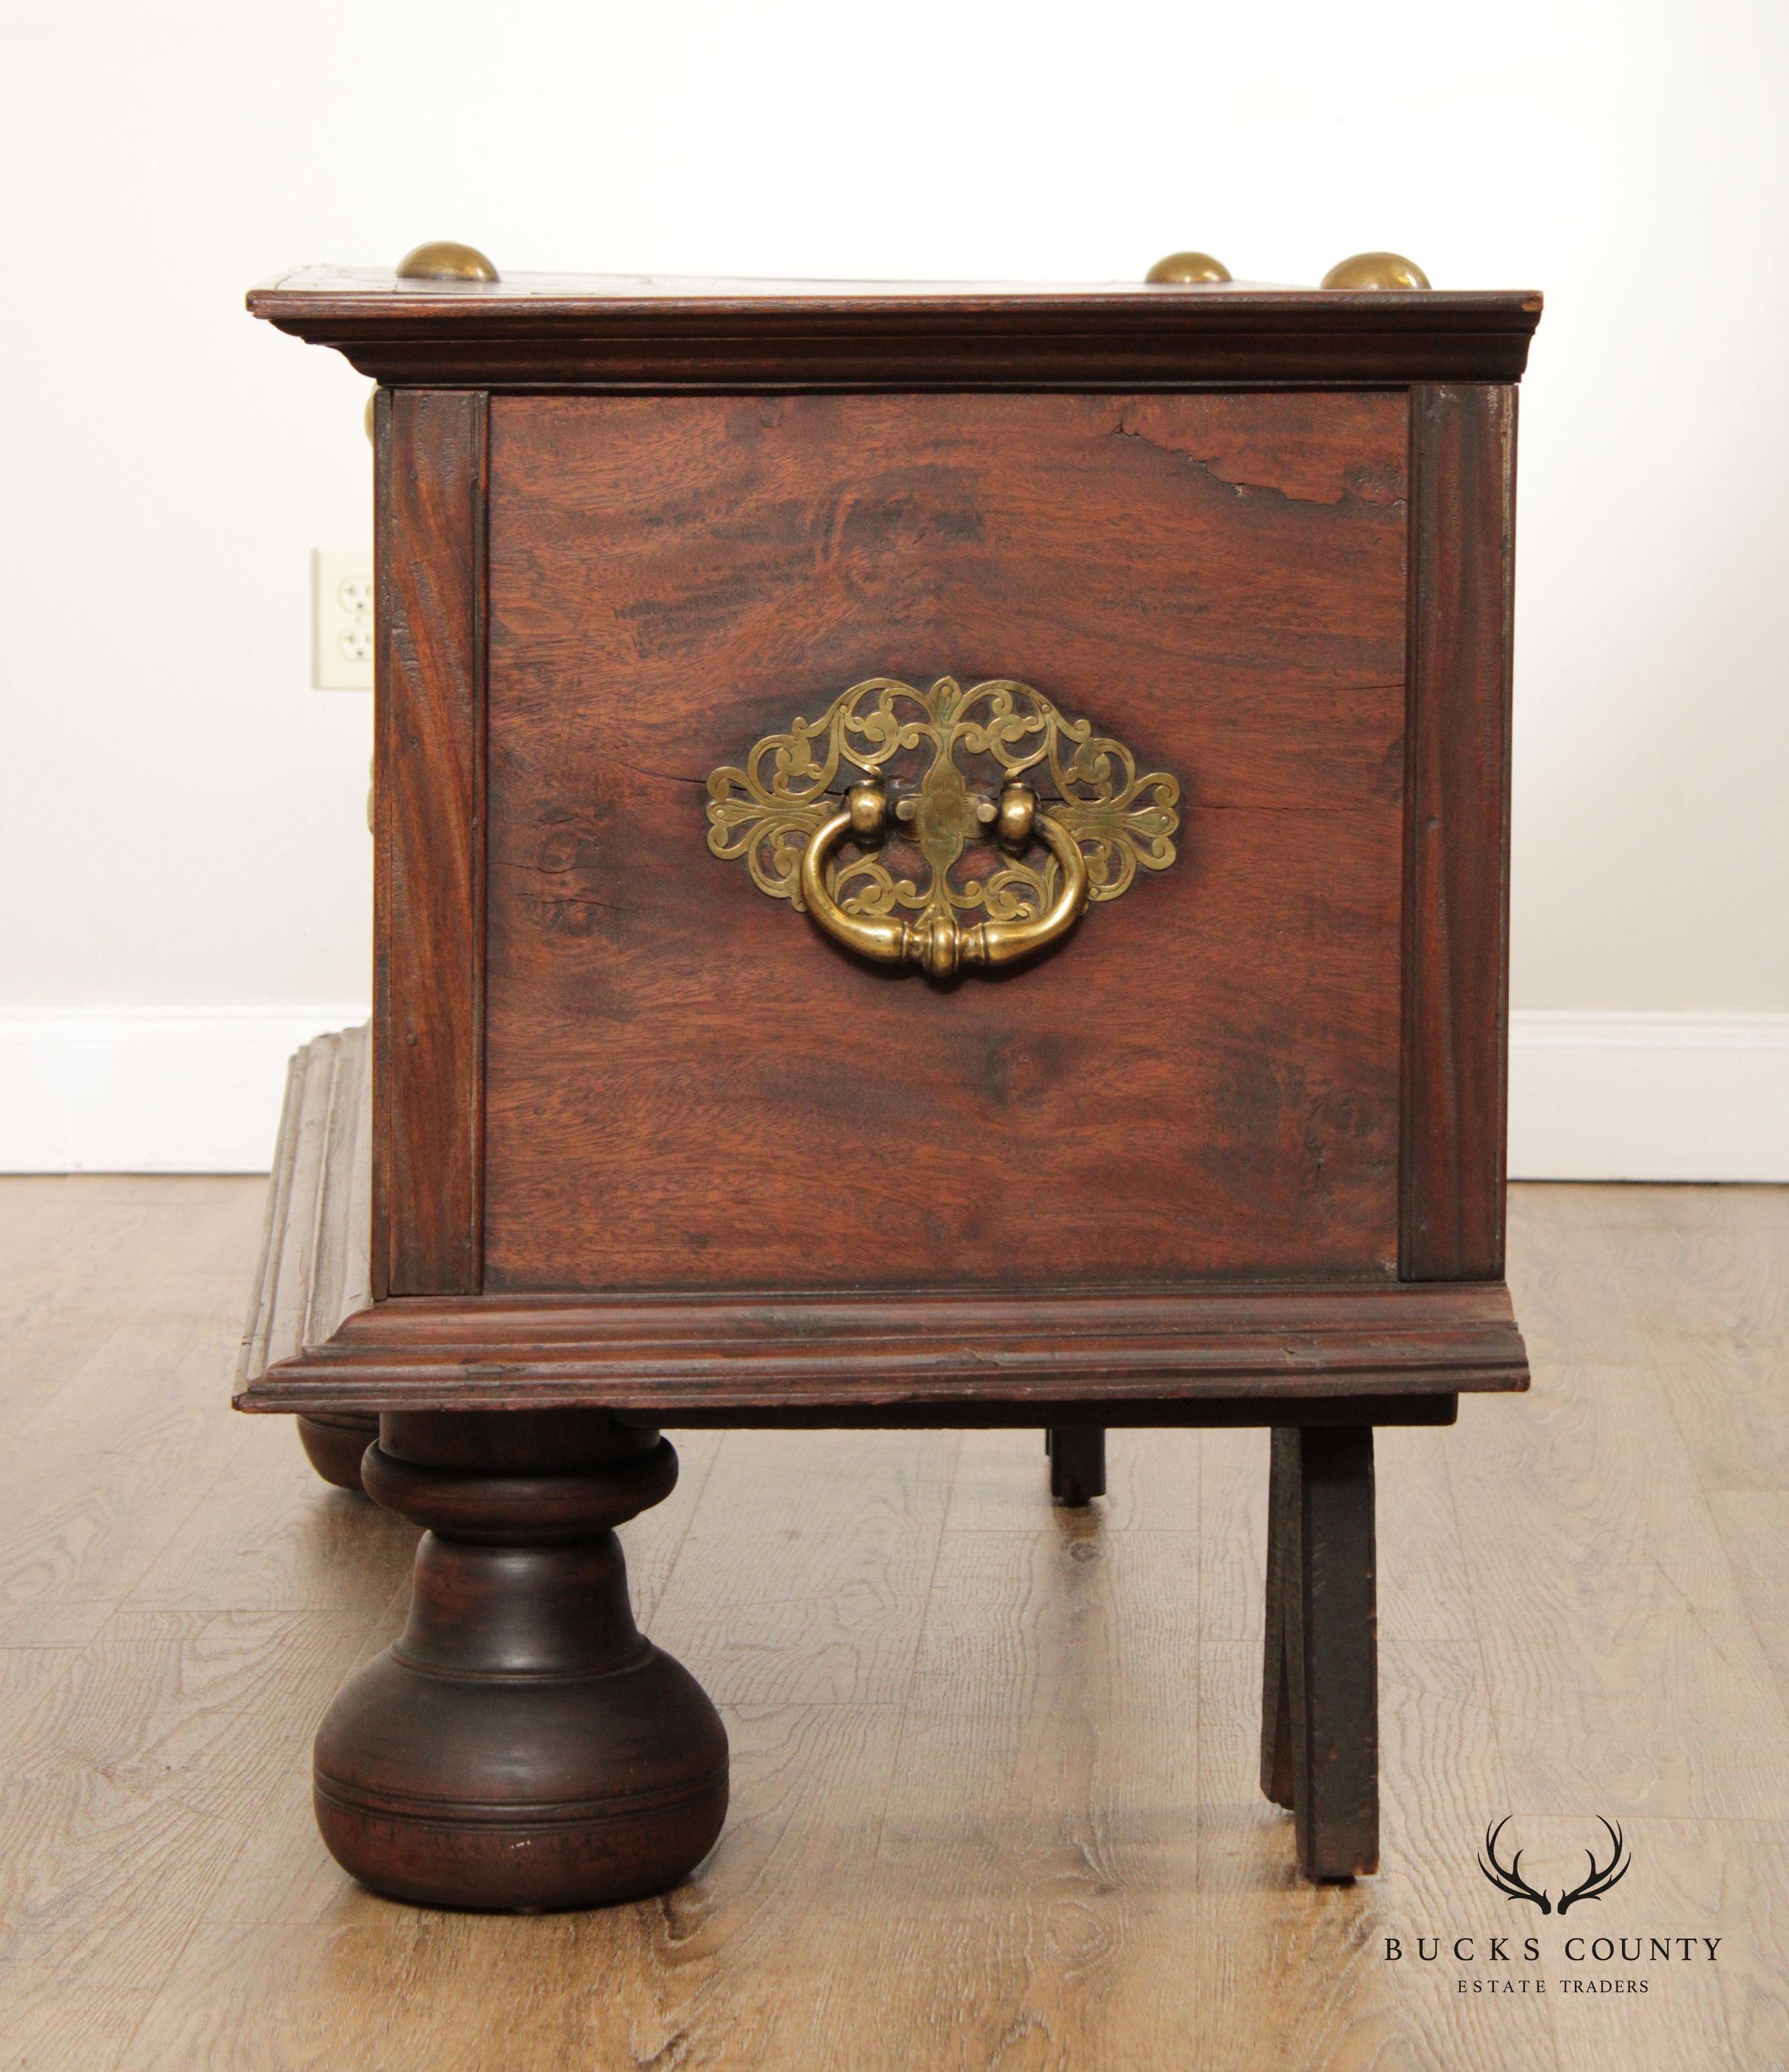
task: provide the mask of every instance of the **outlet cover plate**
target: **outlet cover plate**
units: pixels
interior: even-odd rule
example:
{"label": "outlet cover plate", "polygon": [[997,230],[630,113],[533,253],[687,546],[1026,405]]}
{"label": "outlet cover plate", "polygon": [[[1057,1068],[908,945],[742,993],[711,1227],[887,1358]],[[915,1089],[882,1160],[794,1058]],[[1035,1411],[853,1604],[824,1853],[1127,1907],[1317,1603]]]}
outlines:
{"label": "outlet cover plate", "polygon": [[374,602],[372,549],[368,547],[316,547],[312,553],[313,620],[313,684],[319,690],[371,690],[374,681]]}

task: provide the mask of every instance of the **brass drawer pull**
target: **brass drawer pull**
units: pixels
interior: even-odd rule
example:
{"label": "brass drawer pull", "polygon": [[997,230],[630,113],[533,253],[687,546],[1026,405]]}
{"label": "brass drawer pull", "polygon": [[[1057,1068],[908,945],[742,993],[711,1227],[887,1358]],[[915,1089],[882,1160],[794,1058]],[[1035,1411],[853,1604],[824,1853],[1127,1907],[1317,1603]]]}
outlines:
{"label": "brass drawer pull", "polygon": [[[808,911],[829,937],[873,962],[916,964],[940,980],[969,964],[997,967],[1034,954],[1069,933],[1088,903],[1114,900],[1132,885],[1138,867],[1162,871],[1174,862],[1179,783],[1166,772],[1139,773],[1128,747],[1063,714],[1043,693],[1012,679],[962,685],[947,676],[924,691],[890,678],[871,678],[841,693],[815,723],[797,717],[788,731],[760,739],[741,766],[722,765],[707,779],[709,849],[722,859],[743,858],[759,890]],[[890,867],[886,849],[905,842],[928,867],[923,883]],[[959,882],[952,873],[967,852],[998,842],[992,868]],[[837,852],[849,841],[859,853],[841,862]],[[1026,853],[1037,842],[1048,853],[1035,861]]]}
{"label": "brass drawer pull", "polygon": [[881,787],[866,783],[852,787],[846,808],[824,823],[808,842],[802,859],[800,882],[803,899],[813,919],[834,939],[874,961],[919,963],[932,977],[948,977],[964,964],[1002,964],[1017,960],[1058,939],[1071,929],[1088,902],[1089,886],[1086,862],[1078,843],[1055,820],[1037,810],[1037,797],[1029,787],[1015,783],[1004,788],[997,812],[1002,843],[1017,850],[1035,833],[1048,845],[1061,866],[1060,884],[1047,910],[1031,919],[1007,922],[985,919],[964,927],[949,903],[928,902],[916,922],[895,916],[872,918],[845,911],[827,890],[824,869],[833,849],[847,832],[866,845],[880,843],[886,829],[886,799]]}

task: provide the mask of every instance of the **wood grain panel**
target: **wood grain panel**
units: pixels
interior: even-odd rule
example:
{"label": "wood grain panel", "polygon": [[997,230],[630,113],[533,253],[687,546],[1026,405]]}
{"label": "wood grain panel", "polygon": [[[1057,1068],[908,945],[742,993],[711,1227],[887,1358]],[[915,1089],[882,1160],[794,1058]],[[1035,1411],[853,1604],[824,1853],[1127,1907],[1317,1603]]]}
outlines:
{"label": "wood grain panel", "polygon": [[1507,874],[1516,393],[1511,386],[1418,386],[1411,394],[1412,553],[1406,967],[1405,1122],[1400,1270],[1407,1279],[1495,1278],[1503,1273],[1507,1077]]}
{"label": "wood grain panel", "polygon": [[[1131,1284],[1232,1275],[1390,1275],[1396,1264],[1407,421],[1401,394],[1246,396],[494,400],[492,411],[490,979],[486,1269],[491,1289]],[[859,965],[706,850],[702,779],[865,676],[944,674],[1021,676],[1183,782],[1182,860],[1089,916],[1059,953],[1030,968],[944,991]]]}
{"label": "wood grain panel", "polygon": [[374,1294],[475,1293],[480,1281],[479,1207],[482,1159],[481,1039],[483,941],[483,682],[486,400],[477,393],[382,392],[376,418],[378,596],[375,1052],[379,1125],[374,1160]]}

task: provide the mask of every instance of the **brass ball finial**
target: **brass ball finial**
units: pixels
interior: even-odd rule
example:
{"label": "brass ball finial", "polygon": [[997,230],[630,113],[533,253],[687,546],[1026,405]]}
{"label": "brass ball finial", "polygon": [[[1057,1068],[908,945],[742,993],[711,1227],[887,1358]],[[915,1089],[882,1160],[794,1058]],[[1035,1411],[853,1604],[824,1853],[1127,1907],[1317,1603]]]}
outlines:
{"label": "brass ball finial", "polygon": [[881,841],[886,827],[886,795],[879,784],[865,783],[853,785],[846,794],[852,838],[860,843],[874,844]]}
{"label": "brass ball finial", "polygon": [[1180,251],[1164,257],[1150,268],[1145,278],[1147,284],[1177,286],[1229,282],[1232,277],[1224,263],[1206,253]]}
{"label": "brass ball finial", "polygon": [[1325,290],[1429,290],[1431,283],[1420,266],[1406,257],[1385,250],[1355,254],[1335,265],[1323,278],[1320,286]]}
{"label": "brass ball finial", "polygon": [[1030,787],[1018,783],[1008,783],[1001,791],[997,811],[997,834],[1001,845],[1014,851],[1023,848],[1033,835],[1038,806],[1037,793]]}
{"label": "brass ball finial", "polygon": [[435,240],[420,245],[408,253],[395,269],[397,278],[496,282],[500,278],[493,263],[475,247],[450,240]]}

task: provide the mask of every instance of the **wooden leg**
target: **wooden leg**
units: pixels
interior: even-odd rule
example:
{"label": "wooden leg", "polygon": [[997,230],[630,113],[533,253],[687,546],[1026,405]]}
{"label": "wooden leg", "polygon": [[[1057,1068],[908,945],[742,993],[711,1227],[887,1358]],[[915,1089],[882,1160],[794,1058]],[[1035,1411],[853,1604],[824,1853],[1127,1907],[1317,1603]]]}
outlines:
{"label": "wooden leg", "polygon": [[323,1480],[355,1494],[364,1494],[360,1466],[367,1448],[379,1437],[379,1419],[376,1415],[343,1412],[324,1415],[299,1416],[296,1420],[301,1444],[313,1468]]}
{"label": "wooden leg", "polygon": [[1372,1433],[1367,1426],[1275,1430],[1269,1533],[1267,1664],[1261,1778],[1268,1796],[1285,1804],[1288,1768],[1300,1866],[1313,1879],[1339,1879],[1372,1873],[1378,1863],[1377,1675]]}
{"label": "wooden leg", "polygon": [[403,1635],[345,1684],[320,1727],[315,1745],[315,1808],[325,1842],[343,1867],[373,1889],[424,1904],[526,1912],[609,1903],[665,1890],[691,1872],[718,1838],[727,1800],[727,1738],[718,1714],[693,1677],[640,1636],[631,1617],[616,1525],[667,1496],[677,1478],[675,1451],[656,1433],[619,1428],[601,1411],[386,1415],[364,1470],[368,1494],[426,1527],[417,1554],[411,1611]]}
{"label": "wooden leg", "polygon": [[1265,1597],[1264,1681],[1261,1752],[1261,1790],[1271,1801],[1290,1811],[1294,1805],[1289,1667],[1286,1644],[1286,1597],[1291,1577],[1296,1567],[1298,1432],[1293,1429],[1275,1429],[1272,1436]]}
{"label": "wooden leg", "polygon": [[1051,1462],[1050,1486],[1052,1501],[1061,1505],[1079,1508],[1106,1493],[1105,1429],[1102,1426],[1079,1424],[1046,1429],[1046,1449]]}

